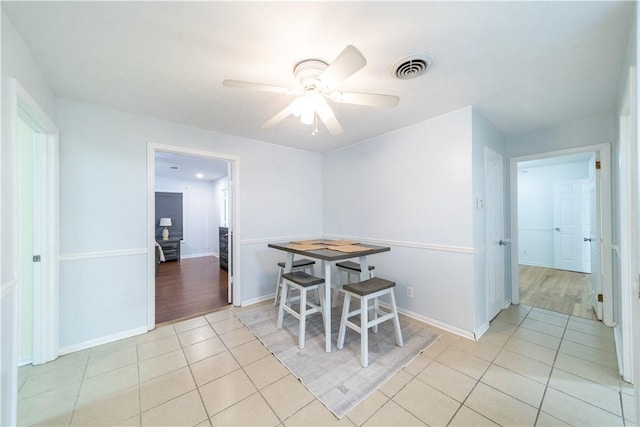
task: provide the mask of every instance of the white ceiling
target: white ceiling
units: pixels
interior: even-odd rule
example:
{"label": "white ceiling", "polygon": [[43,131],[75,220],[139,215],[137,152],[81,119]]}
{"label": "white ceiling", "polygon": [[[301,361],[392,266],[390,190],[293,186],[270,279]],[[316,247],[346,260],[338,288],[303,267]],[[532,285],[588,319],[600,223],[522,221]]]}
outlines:
{"label": "white ceiling", "polygon": [[[32,52],[58,96],[150,116],[169,121],[318,152],[327,152],[473,104],[507,135],[523,133],[576,118],[614,111],[617,86],[635,2],[481,2],[336,2],[181,2],[2,2],[2,6]],[[310,57],[330,62],[349,44],[356,46],[368,60],[368,65],[342,83],[341,90],[400,95],[400,105],[393,110],[331,104],[345,132],[332,138],[320,124],[320,134],[312,137],[310,128],[290,117],[271,130],[260,126],[292,100],[285,95],[222,87],[224,78],[292,86],[294,64]],[[428,72],[417,79],[400,81],[391,76],[391,66],[398,58],[415,53],[430,53],[436,59]]]}
{"label": "white ceiling", "polygon": [[[155,156],[155,175],[158,176],[182,180],[194,180],[213,181],[221,178],[227,176],[228,168],[228,163],[226,160],[208,157],[180,154],[168,152],[156,151]],[[203,175],[201,177],[197,176],[199,174]]]}

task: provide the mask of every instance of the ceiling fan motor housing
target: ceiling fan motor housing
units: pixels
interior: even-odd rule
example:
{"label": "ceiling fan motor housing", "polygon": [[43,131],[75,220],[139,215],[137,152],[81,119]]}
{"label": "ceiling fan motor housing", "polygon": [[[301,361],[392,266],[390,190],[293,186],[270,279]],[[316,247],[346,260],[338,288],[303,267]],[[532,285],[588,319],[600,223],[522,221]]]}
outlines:
{"label": "ceiling fan motor housing", "polygon": [[309,59],[298,63],[294,68],[294,76],[296,81],[304,90],[311,89],[317,89],[318,78],[328,66],[326,62],[314,59]]}

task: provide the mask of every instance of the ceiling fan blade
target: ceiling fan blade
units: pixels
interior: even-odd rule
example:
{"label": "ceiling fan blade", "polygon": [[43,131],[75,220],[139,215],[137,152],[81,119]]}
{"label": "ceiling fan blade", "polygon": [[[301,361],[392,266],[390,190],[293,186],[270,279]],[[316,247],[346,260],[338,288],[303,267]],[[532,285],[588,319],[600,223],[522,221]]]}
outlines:
{"label": "ceiling fan blade", "polygon": [[231,87],[245,89],[277,93],[289,95],[295,95],[300,93],[296,90],[274,85],[251,82],[227,79],[223,81],[223,85],[227,87]]}
{"label": "ceiling fan blade", "polygon": [[318,79],[323,88],[333,88],[344,80],[364,67],[367,62],[365,58],[359,50],[352,45],[348,45],[340,54],[322,73]]}
{"label": "ceiling fan blade", "polygon": [[400,99],[399,96],[367,93],[343,92],[336,91],[330,93],[330,99],[336,102],[343,103],[376,107],[394,109],[398,104]]}
{"label": "ceiling fan blade", "polygon": [[285,119],[291,114],[292,114],[290,107],[290,105],[286,107],[266,122],[262,125],[262,128],[268,128],[272,127],[276,125]]}
{"label": "ceiling fan blade", "polygon": [[327,128],[330,134],[333,136],[343,133],[343,129],[336,117],[332,109],[325,102],[321,105],[317,105],[315,110],[318,115],[324,124]]}

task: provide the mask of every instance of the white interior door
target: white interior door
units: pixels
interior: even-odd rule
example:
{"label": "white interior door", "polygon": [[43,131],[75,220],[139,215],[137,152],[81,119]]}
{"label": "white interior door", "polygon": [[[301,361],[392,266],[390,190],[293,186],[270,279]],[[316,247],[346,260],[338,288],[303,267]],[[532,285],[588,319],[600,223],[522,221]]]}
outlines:
{"label": "white interior door", "polygon": [[558,269],[588,273],[584,268],[583,257],[585,244],[583,232],[583,190],[584,180],[569,180],[554,183],[553,219],[554,231],[553,243],[554,249],[554,267]]}
{"label": "white interior door", "polygon": [[485,191],[486,197],[485,210],[487,258],[488,316],[490,320],[496,316],[505,305],[505,249],[506,241],[504,235],[504,207],[503,159],[501,155],[488,147],[485,148]]}

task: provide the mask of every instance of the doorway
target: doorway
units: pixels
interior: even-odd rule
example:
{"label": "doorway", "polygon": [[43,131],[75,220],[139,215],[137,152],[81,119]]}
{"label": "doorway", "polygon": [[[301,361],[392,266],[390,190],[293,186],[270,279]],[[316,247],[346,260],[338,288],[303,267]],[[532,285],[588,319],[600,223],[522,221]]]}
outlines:
{"label": "doorway", "polygon": [[234,260],[232,245],[224,246],[220,240],[221,233],[232,235],[236,217],[236,210],[232,201],[236,189],[234,185],[238,159],[197,150],[149,144],[149,232],[152,248],[153,267],[149,274],[149,329],[157,324],[191,317],[205,313],[232,303],[231,292],[236,284],[231,270],[232,262],[226,269],[221,260]]}
{"label": "doorway", "polygon": [[520,300],[523,304],[590,319],[598,319],[591,300],[591,234],[592,212],[596,210],[594,189],[595,181],[591,165],[595,163],[595,153],[581,153],[571,155],[518,162],[518,223]]}
{"label": "doorway", "polygon": [[611,246],[611,208],[610,191],[601,191],[610,187],[609,144],[595,146],[511,159],[511,182],[512,204],[511,208],[512,256],[512,301],[586,318],[602,320],[605,325],[612,326],[613,315],[611,269],[611,263],[602,250]]}

